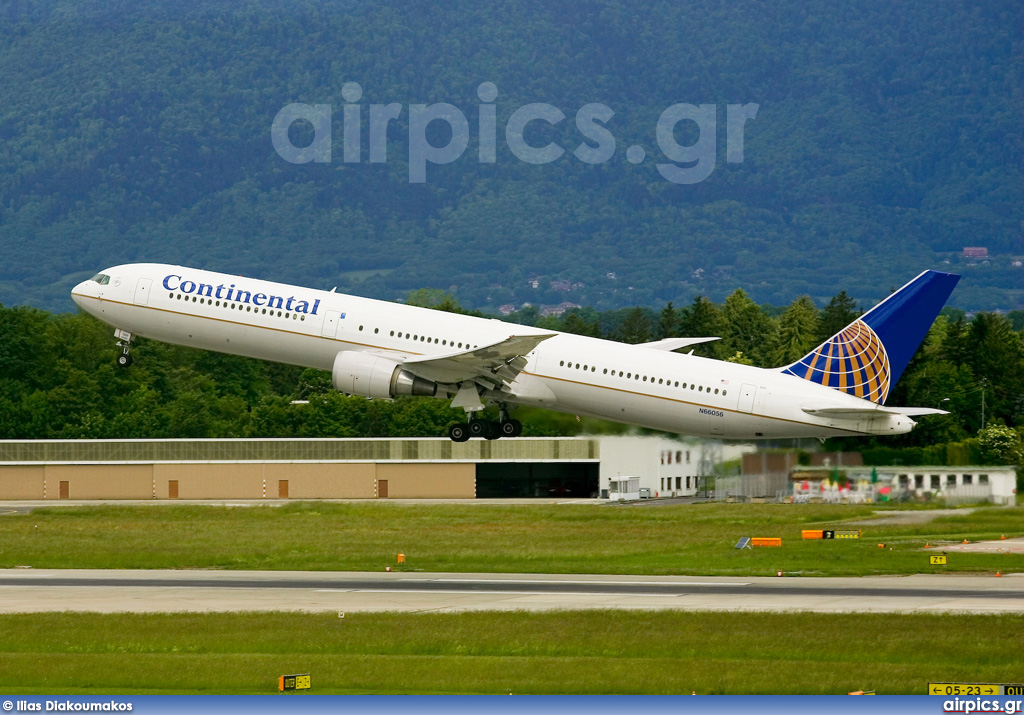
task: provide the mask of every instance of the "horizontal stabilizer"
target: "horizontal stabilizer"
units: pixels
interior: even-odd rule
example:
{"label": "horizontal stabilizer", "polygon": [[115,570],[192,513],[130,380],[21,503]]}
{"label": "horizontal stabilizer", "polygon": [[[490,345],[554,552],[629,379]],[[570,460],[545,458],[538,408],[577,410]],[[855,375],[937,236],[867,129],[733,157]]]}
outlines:
{"label": "horizontal stabilizer", "polygon": [[699,344],[719,340],[719,337],[701,337],[699,338],[668,338],[656,341],[641,343],[636,346],[640,347],[644,347],[652,349],[667,351],[673,351]]}
{"label": "horizontal stabilizer", "polygon": [[917,407],[891,407],[869,404],[863,407],[826,405],[804,405],[801,409],[808,414],[843,419],[864,419],[874,417],[879,417],[896,414],[910,417],[928,415],[950,414],[940,409]]}

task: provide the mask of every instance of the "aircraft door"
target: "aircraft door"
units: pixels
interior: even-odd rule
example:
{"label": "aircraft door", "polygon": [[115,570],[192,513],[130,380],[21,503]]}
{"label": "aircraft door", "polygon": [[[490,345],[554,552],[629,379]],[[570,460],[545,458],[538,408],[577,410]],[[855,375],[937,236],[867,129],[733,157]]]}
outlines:
{"label": "aircraft door", "polygon": [[742,384],[741,387],[737,405],[738,410],[749,413],[753,412],[755,396],[757,391],[757,386],[750,384]]}
{"label": "aircraft door", "polygon": [[140,278],[137,284],[134,297],[134,304],[143,306],[148,305],[149,296],[152,284],[152,279],[146,278]]}
{"label": "aircraft door", "polygon": [[338,331],[339,319],[341,314],[337,311],[327,311],[325,314],[321,333],[323,337],[334,339]]}

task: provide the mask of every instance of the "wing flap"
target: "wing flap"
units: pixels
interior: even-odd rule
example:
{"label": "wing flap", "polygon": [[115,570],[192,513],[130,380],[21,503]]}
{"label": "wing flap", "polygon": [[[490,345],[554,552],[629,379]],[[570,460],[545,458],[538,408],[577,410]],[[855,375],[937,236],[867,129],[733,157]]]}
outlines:
{"label": "wing flap", "polygon": [[404,360],[403,367],[418,376],[438,383],[457,384],[467,380],[482,381],[498,387],[513,382],[528,363],[526,356],[545,340],[554,337],[554,333],[537,335],[513,335],[501,341],[474,349],[438,356],[426,356]]}

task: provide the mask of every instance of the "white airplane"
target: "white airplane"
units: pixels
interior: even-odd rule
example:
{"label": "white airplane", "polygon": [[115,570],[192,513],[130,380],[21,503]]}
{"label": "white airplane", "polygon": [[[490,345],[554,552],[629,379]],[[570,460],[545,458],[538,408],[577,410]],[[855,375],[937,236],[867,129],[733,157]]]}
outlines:
{"label": "white airplane", "polygon": [[[135,336],[210,350],[332,371],[334,388],[348,394],[387,399],[406,394],[451,399],[453,407],[465,409],[468,421],[450,426],[450,439],[514,437],[522,432],[522,424],[508,415],[510,405],[528,405],[688,435],[743,439],[902,434],[914,429],[913,416],[945,413],[939,409],[885,406],[889,394],[960,277],[927,270],[796,363],[777,369],[764,369],[673,352],[717,337],[672,338],[634,345],[329,292],[164,264],[131,264],[112,267],[75,286],[72,299],[85,311],[114,327],[123,367],[131,364],[130,341]],[[499,406],[499,422],[479,418],[479,412],[491,403]]]}

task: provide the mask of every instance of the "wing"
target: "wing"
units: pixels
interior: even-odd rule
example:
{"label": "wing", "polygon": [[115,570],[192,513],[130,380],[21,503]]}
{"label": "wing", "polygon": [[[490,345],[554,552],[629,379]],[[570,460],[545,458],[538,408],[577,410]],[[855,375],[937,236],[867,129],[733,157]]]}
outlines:
{"label": "wing", "polygon": [[456,384],[469,380],[477,381],[497,389],[514,381],[527,364],[526,356],[542,342],[556,335],[552,334],[512,336],[496,343],[471,350],[442,355],[413,358],[404,361],[403,367],[417,376],[440,383]]}
{"label": "wing", "polygon": [[656,341],[637,344],[637,346],[666,351],[672,351],[695,345],[712,341],[719,340],[719,337],[702,337],[700,338],[668,338]]}

